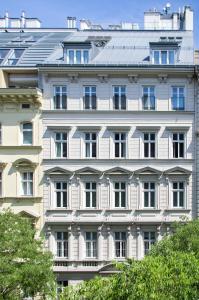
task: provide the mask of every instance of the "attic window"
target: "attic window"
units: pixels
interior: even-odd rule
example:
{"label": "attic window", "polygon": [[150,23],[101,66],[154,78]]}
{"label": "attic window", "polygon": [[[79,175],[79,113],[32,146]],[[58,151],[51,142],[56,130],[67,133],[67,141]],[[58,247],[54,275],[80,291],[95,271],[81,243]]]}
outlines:
{"label": "attic window", "polygon": [[3,62],[8,53],[10,49],[0,49],[0,64]]}
{"label": "attic window", "polygon": [[67,63],[70,64],[87,64],[89,61],[89,50],[85,49],[67,49]]}
{"label": "attic window", "polygon": [[8,65],[15,65],[17,64],[25,49],[17,48],[19,49],[14,49],[10,50],[10,52],[7,60],[5,64]]}

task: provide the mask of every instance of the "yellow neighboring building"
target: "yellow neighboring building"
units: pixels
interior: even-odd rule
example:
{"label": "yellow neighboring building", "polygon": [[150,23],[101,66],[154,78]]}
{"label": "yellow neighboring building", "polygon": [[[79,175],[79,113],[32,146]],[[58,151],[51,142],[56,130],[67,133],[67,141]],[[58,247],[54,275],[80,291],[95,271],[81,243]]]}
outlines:
{"label": "yellow neighboring building", "polygon": [[42,93],[38,88],[34,87],[10,87],[9,82],[9,72],[2,70],[0,76],[0,210],[10,208],[15,212],[30,217],[35,224],[37,229],[40,230],[42,226],[43,207],[42,202],[42,174],[41,170],[42,152],[42,136],[41,105]]}

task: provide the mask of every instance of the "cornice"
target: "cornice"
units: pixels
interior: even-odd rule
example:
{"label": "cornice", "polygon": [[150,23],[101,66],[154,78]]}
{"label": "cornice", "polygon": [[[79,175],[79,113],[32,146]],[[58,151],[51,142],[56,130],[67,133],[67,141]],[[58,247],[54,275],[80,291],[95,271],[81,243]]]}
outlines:
{"label": "cornice", "polygon": [[109,110],[42,110],[42,113],[43,115],[48,114],[52,115],[53,114],[61,114],[59,115],[67,114],[71,115],[72,114],[81,114],[83,115],[88,114],[89,116],[95,114],[102,114],[102,115],[106,114],[111,114],[116,115],[116,114],[120,115],[133,114],[142,114],[146,115],[157,114],[165,114],[180,115],[189,114],[193,115],[196,113],[193,111],[160,111],[156,110],[152,111],[138,110],[125,110],[121,111]]}
{"label": "cornice", "polygon": [[24,150],[22,149],[27,150],[42,150],[42,146],[26,145],[0,145],[0,150],[3,149],[15,149],[18,150],[16,149]]}

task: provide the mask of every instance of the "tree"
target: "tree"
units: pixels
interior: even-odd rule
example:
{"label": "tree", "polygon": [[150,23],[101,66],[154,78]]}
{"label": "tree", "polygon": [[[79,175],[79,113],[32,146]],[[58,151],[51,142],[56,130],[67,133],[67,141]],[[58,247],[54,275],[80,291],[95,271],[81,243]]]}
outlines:
{"label": "tree", "polygon": [[170,236],[165,236],[162,241],[156,244],[148,255],[142,261],[128,260],[125,263],[115,264],[120,271],[120,273],[114,275],[106,278],[98,277],[92,280],[83,283],[76,287],[72,287],[66,288],[62,296],[62,300],[150,300],[194,300],[199,299],[199,221],[193,221],[186,224],[178,224],[175,228],[175,233]]}
{"label": "tree", "polygon": [[31,223],[28,219],[12,213],[11,211],[6,211],[0,214],[0,299],[13,300],[21,299],[26,296],[34,296],[39,293],[44,299],[46,296],[53,293],[55,284],[52,268],[52,258],[50,253],[43,250],[43,241],[41,238],[35,239],[36,232]]}

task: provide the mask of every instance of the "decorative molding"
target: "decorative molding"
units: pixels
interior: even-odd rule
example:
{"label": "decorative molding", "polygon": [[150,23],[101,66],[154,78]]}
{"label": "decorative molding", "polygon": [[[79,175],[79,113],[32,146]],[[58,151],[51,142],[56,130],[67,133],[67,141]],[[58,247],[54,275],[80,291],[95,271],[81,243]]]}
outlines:
{"label": "decorative molding", "polygon": [[139,78],[140,77],[136,74],[129,74],[128,77],[129,82],[132,83],[137,83]]}
{"label": "decorative molding", "polygon": [[68,76],[71,83],[77,83],[79,78],[79,77],[78,73],[72,73],[74,74],[69,74]]}
{"label": "decorative molding", "polygon": [[159,74],[158,77],[159,82],[162,83],[167,83],[168,77],[168,75],[166,74]]}
{"label": "decorative molding", "polygon": [[102,83],[107,83],[109,78],[110,77],[106,74],[99,74],[98,76],[98,80]]}
{"label": "decorative molding", "polygon": [[187,75],[188,83],[191,84],[192,83],[194,78],[193,79],[193,75],[189,74]]}

